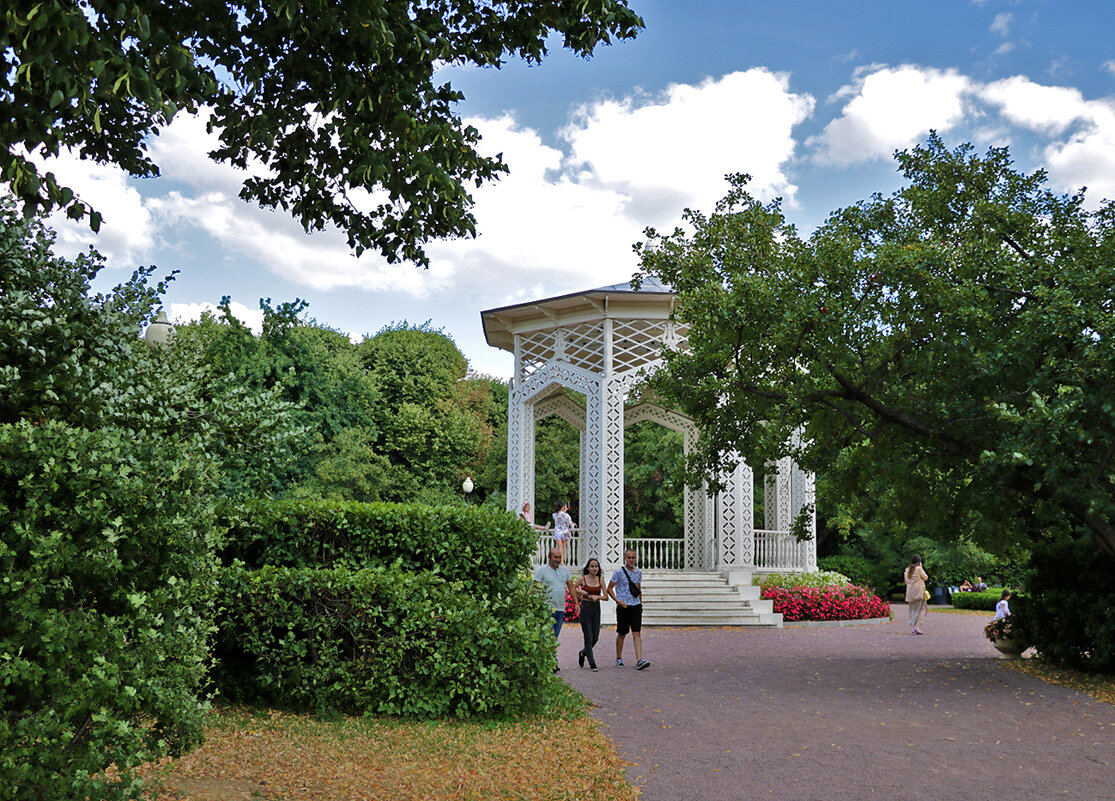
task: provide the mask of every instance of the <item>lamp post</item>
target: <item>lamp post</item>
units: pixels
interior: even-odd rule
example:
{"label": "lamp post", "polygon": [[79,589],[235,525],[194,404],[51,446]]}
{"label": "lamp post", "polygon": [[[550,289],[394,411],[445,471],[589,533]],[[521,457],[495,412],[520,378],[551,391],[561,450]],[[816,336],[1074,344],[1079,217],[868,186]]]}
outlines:
{"label": "lamp post", "polygon": [[471,476],[467,476],[462,485],[462,489],[465,494],[466,505],[470,504],[470,497],[475,485]]}

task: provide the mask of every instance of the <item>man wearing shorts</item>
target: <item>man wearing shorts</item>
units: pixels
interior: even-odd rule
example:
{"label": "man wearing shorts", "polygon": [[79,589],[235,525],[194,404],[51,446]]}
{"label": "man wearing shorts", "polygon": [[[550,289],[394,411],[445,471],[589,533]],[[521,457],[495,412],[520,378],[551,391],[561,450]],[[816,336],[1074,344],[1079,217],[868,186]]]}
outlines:
{"label": "man wearing shorts", "polygon": [[[623,648],[626,635],[629,631],[632,635],[637,661],[634,669],[642,670],[650,666],[650,662],[642,658],[641,629],[641,618],[642,614],[641,593],[642,571],[635,566],[637,553],[629,548],[624,555],[624,566],[612,574],[608,587],[608,593],[617,603],[616,617],[617,621],[616,666],[623,667]],[[637,593],[633,593],[633,587]]]}

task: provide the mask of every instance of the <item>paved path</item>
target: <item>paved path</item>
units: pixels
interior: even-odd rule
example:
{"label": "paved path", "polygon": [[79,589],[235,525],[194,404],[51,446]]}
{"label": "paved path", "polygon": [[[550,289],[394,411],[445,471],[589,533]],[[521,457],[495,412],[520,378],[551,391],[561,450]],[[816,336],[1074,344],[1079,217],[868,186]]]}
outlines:
{"label": "paved path", "polygon": [[[1115,707],[1009,669],[982,634],[983,616],[929,613],[925,637],[916,637],[900,622],[839,628],[733,629],[647,629],[643,634],[651,669],[635,672],[630,637],[625,652],[628,668],[614,668],[614,629],[605,630],[597,647],[599,673],[576,668],[580,626],[567,624],[558,650],[562,677],[594,701],[593,712],[630,766],[627,773],[647,801],[777,798],[781,801],[817,801],[998,799],[1024,801],[1115,799]],[[905,608],[895,604],[896,621],[905,619]]]}

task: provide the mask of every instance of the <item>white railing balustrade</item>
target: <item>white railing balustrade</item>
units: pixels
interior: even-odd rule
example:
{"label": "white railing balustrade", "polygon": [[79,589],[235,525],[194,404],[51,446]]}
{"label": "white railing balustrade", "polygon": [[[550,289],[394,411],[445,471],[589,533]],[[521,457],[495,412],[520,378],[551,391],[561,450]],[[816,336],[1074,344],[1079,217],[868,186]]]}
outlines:
{"label": "white railing balustrade", "polygon": [[788,570],[805,570],[802,545],[790,531],[755,529],[754,534],[754,568]]}
{"label": "white railing balustrade", "polygon": [[636,551],[636,564],[642,569],[674,569],[679,570],[684,568],[684,540],[678,539],[649,538],[625,539],[625,547]]}
{"label": "white railing balustrade", "polygon": [[[790,531],[756,529],[754,533],[754,568],[759,569],[792,571],[805,570],[805,549]],[[645,569],[668,570],[685,570],[685,542],[680,539],[654,538],[625,538],[625,548],[633,548],[636,552],[638,566]],[[582,568],[587,558],[584,538],[576,530],[567,544],[565,562],[571,568]],[[539,532],[534,559],[534,565],[545,564],[550,549],[556,546],[552,530]]]}
{"label": "white railing balustrade", "polygon": [[[585,559],[582,558],[584,550],[584,539],[578,535],[578,529],[574,529],[571,538],[567,541],[564,564],[573,567],[583,567]],[[552,529],[540,532],[537,542],[533,565],[541,565],[547,563],[549,551],[557,546]]]}

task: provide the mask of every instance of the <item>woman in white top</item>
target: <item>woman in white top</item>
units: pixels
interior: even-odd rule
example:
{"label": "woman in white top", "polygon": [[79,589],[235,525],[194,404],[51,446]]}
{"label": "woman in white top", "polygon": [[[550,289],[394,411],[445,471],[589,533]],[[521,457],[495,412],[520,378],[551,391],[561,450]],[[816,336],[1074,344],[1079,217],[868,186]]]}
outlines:
{"label": "woman in white top", "polygon": [[569,539],[575,527],[575,526],[568,512],[568,504],[563,502],[557,505],[553,516],[554,534],[555,546],[560,550],[561,556],[561,563],[564,563],[567,545]]}

